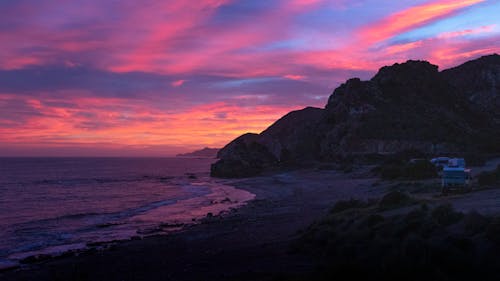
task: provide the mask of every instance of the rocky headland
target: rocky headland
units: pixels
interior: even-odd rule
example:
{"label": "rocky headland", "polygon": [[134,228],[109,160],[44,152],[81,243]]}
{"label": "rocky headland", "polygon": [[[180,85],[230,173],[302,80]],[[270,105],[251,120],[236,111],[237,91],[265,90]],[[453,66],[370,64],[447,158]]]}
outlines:
{"label": "rocky headland", "polygon": [[178,154],[177,153],[176,157],[191,158],[214,158],[216,157],[218,152],[219,152],[219,148],[213,148],[205,147],[205,148],[186,153]]}
{"label": "rocky headland", "polygon": [[416,150],[429,155],[448,153],[474,154],[483,153],[487,154],[500,152],[500,120],[499,116],[500,94],[500,55],[492,54],[440,72],[437,66],[425,61],[411,61],[381,68],[372,79],[365,81],[355,78],[350,79],[335,89],[329,98],[325,108],[314,108],[310,107],[288,113],[265,130],[259,134],[248,133],[237,138],[220,150],[218,154],[219,161],[211,166],[211,175],[217,177],[238,177],[253,176],[268,170],[299,166],[312,162],[342,162],[344,159],[369,155],[387,155],[409,150]]}

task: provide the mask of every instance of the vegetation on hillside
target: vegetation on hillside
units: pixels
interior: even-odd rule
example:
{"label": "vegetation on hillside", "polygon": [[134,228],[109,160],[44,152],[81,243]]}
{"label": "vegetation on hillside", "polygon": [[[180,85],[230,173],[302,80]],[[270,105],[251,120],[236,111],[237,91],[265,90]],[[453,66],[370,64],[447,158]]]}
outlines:
{"label": "vegetation on hillside", "polygon": [[349,276],[350,280],[364,278],[368,280],[435,280],[473,280],[479,278],[486,281],[491,276],[496,276],[500,269],[500,259],[497,254],[500,249],[500,217],[487,217],[475,212],[464,214],[453,209],[451,205],[444,204],[433,206],[404,194],[397,192],[391,192],[378,201],[366,201],[352,200],[338,202],[326,217],[307,228],[293,245],[294,251],[314,257],[320,265],[314,278],[318,280],[332,280],[339,276]]}

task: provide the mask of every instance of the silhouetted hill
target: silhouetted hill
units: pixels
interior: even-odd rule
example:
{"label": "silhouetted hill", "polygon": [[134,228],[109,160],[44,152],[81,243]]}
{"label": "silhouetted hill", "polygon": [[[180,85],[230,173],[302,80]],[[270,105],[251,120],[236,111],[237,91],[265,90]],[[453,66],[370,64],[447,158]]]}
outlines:
{"label": "silhouetted hill", "polygon": [[473,103],[477,104],[482,110],[494,114],[495,120],[496,122],[500,122],[500,55],[494,54],[493,55],[485,56],[475,60],[467,62],[457,67],[442,71],[442,74],[457,90],[462,93]]}
{"label": "silhouetted hill", "polygon": [[205,148],[188,153],[181,154],[177,154],[176,157],[195,157],[210,158],[214,158],[216,157],[218,152],[219,152],[219,148],[211,148],[205,147]]}
{"label": "silhouetted hill", "polygon": [[325,109],[311,108],[290,112],[260,134],[245,134],[221,149],[218,155],[220,160],[212,166],[211,175],[222,177],[237,177],[254,175],[266,169],[275,167],[300,165],[309,161],[333,161],[354,155],[379,154],[389,154],[409,150],[417,150],[429,154],[443,153],[500,152],[500,123],[495,119],[498,115],[498,103],[500,81],[498,55],[491,55],[439,73],[437,66],[425,61],[409,61],[405,63],[382,67],[370,81],[362,81],[357,78],[350,79],[338,87],[329,98]]}

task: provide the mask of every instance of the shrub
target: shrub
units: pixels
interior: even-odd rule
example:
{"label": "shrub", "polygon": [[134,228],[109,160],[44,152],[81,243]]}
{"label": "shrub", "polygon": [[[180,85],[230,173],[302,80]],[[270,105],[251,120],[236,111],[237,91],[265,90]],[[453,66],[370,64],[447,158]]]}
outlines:
{"label": "shrub", "polygon": [[478,184],[482,186],[492,185],[497,183],[500,182],[500,165],[498,165],[496,169],[496,170],[488,172],[483,172],[478,175]]}
{"label": "shrub", "polygon": [[486,217],[474,211],[473,211],[464,216],[464,228],[467,233],[473,235],[484,231],[488,225],[489,221]]}
{"label": "shrub", "polygon": [[419,161],[414,163],[410,163],[405,166],[405,174],[406,178],[413,179],[421,179],[434,178],[438,176],[436,168],[433,164],[428,161]]}
{"label": "shrub", "polygon": [[478,184],[482,186],[491,185],[495,183],[496,181],[496,175],[490,172],[483,172],[478,175]]}
{"label": "shrub", "polygon": [[378,214],[370,214],[361,224],[361,226],[365,226],[370,227],[374,226],[384,221],[385,220],[384,217]]}
{"label": "shrub", "polygon": [[414,149],[410,149],[406,150],[393,154],[391,158],[395,160],[397,160],[401,162],[408,162],[410,159],[415,158],[425,158],[426,155],[421,151]]}
{"label": "shrub", "polygon": [[[500,216],[493,220],[476,213],[463,214],[454,210],[451,205],[447,204],[432,208],[426,205],[420,205],[406,214],[381,215],[376,208],[366,209],[362,211],[328,215],[326,219],[309,227],[294,244],[297,253],[306,253],[316,258],[318,262],[318,279],[307,278],[306,280],[332,280],[349,273],[350,279],[358,280],[359,278],[380,280],[476,280],[496,280],[499,261],[497,252],[499,247],[490,247],[489,241],[500,244]],[[384,202],[394,204],[407,202],[410,198],[404,194],[393,192],[385,196]],[[348,200],[346,205],[359,206],[359,200]],[[480,278],[494,272],[493,279]],[[342,218],[343,223],[331,218]],[[463,218],[463,223],[456,224]],[[454,224],[453,228],[448,226]]]}
{"label": "shrub", "polygon": [[455,211],[451,205],[452,204],[442,204],[435,208],[431,213],[432,217],[438,224],[446,226],[457,222],[463,218],[463,213]]}
{"label": "shrub", "polygon": [[350,209],[364,208],[368,206],[369,204],[370,203],[360,200],[354,199],[351,199],[347,200],[343,200],[336,202],[334,206],[331,208],[330,213],[335,214],[333,213],[337,213]]}
{"label": "shrub", "polygon": [[486,237],[493,242],[500,244],[500,217],[494,217],[487,227],[486,232]]}
{"label": "shrub", "polygon": [[407,194],[399,191],[391,191],[382,197],[382,198],[379,202],[379,208],[384,209],[389,209],[406,205],[413,203],[413,199]]}
{"label": "shrub", "polygon": [[383,179],[389,180],[400,179],[409,179],[414,180],[421,179],[434,178],[438,176],[436,167],[428,161],[424,160],[411,163],[404,162],[398,161],[393,161],[385,162],[379,166],[373,169],[372,171],[379,175]]}
{"label": "shrub", "polygon": [[401,167],[396,165],[384,165],[380,166],[378,170],[377,170],[383,180],[384,179],[391,180],[396,179],[401,177],[403,173]]}
{"label": "shrub", "polygon": [[465,154],[464,158],[468,166],[481,166],[485,164],[486,160],[486,159],[483,155],[476,153],[469,153]]}

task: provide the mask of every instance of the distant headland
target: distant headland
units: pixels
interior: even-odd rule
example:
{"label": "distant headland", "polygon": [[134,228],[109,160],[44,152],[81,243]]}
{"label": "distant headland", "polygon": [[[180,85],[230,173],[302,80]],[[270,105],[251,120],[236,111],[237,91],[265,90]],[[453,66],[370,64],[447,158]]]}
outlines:
{"label": "distant headland", "polygon": [[216,158],[217,154],[220,149],[218,148],[213,148],[205,147],[205,148],[191,152],[187,153],[179,154],[176,155],[176,157],[191,158]]}

